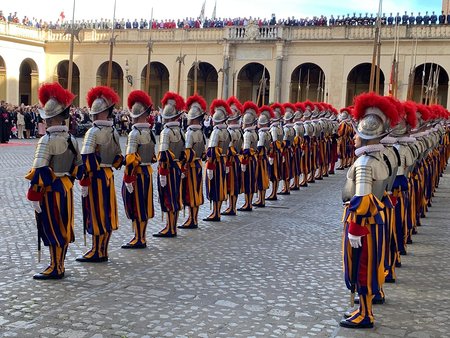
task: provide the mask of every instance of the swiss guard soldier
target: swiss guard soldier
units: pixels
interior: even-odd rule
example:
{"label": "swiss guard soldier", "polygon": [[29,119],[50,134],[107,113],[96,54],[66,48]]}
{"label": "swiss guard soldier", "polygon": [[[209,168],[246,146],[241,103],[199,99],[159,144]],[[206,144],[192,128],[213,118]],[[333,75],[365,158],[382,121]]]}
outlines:
{"label": "swiss guard soldier", "polygon": [[38,141],[32,168],[24,178],[30,180],[30,187],[26,197],[31,201],[35,211],[38,230],[38,248],[40,257],[40,243],[41,237],[45,246],[49,246],[50,258],[50,265],[42,272],[34,275],[33,279],[60,279],[64,277],[65,268],[64,261],[69,243],[74,241],[73,183],[76,178],[80,178],[82,173],[82,163],[76,139],[69,134],[65,121],[69,116],[70,106],[75,96],[70,92],[66,90],[58,83],[44,84],[39,88],[38,96],[43,108],[39,110],[40,115],[46,122],[47,127],[46,134]]}
{"label": "swiss guard soldier", "polygon": [[82,187],[83,217],[85,231],[92,235],[92,248],[76,260],[82,262],[106,262],[108,258],[108,248],[111,232],[118,229],[118,216],[116,194],[115,190],[113,168],[119,169],[123,161],[122,153],[119,142],[119,135],[113,126],[112,116],[114,107],[119,101],[119,97],[113,89],[105,86],[99,86],[91,89],[87,95],[87,103],[93,118],[93,126],[86,132],[81,152],[85,170],[84,176],[80,183]]}
{"label": "swiss guard soldier", "polygon": [[257,161],[256,157],[258,137],[256,130],[257,115],[259,110],[256,104],[250,101],[246,101],[243,106],[244,115],[243,117],[244,141],[242,151],[241,167],[242,175],[242,182],[241,189],[245,196],[245,204],[237,210],[241,211],[252,211],[252,203],[253,195],[257,189],[256,169]]}
{"label": "swiss guard soldier", "polygon": [[231,139],[230,135],[227,129],[226,121],[232,112],[226,101],[217,99],[211,103],[210,112],[214,126],[214,128],[211,134],[206,156],[206,181],[207,197],[213,205],[213,211],[208,217],[203,219],[205,221],[219,222],[221,214],[221,204],[227,199],[226,178],[226,167],[225,162]]}
{"label": "swiss guard soldier", "polygon": [[243,141],[243,132],[240,123],[240,119],[243,112],[243,108],[242,105],[236,97],[232,96],[226,101],[232,112],[227,121],[229,135],[230,133],[231,141],[228,150],[226,165],[227,178],[226,176],[227,191],[229,204],[227,209],[221,214],[232,216],[236,215],[237,207],[237,200],[241,190],[241,169],[239,156],[241,152]]}
{"label": "swiss guard soldier", "polygon": [[258,200],[252,205],[258,207],[265,207],[265,193],[269,186],[268,160],[268,156],[267,156],[272,140],[270,133],[270,122],[274,115],[272,108],[269,106],[265,105],[259,108],[258,119],[257,126],[258,124],[257,162],[257,174],[256,172],[258,195]]}
{"label": "swiss guard soldier", "polygon": [[284,115],[284,107],[279,103],[275,103],[271,105],[274,114],[274,118],[271,120],[270,131],[272,142],[269,152],[268,156],[269,166],[269,172],[270,180],[272,184],[272,190],[270,195],[265,200],[277,200],[277,193],[279,182],[281,179],[281,175],[282,155],[281,150],[283,138],[283,130],[281,124],[281,120]]}
{"label": "swiss guard soldier", "polygon": [[396,125],[398,117],[395,107],[386,98],[371,93],[358,96],[355,100],[354,118],[358,123],[355,127],[356,134],[355,138],[356,154],[358,158],[347,173],[347,178],[342,197],[346,206],[343,219],[344,223],[343,250],[345,280],[354,297],[355,288],[359,294],[359,308],[352,312],[344,314],[346,318],[339,322],[341,326],[351,328],[373,328],[374,319],[372,308],[373,294],[379,291],[384,280],[384,229],[382,211],[384,206],[381,201],[389,174],[389,170],[382,156],[384,147],[378,141],[387,134],[391,125]]}
{"label": "swiss guard soldier", "polygon": [[128,105],[133,122],[133,126],[127,140],[125,160],[125,171],[123,181],[122,194],[126,215],[132,222],[132,226],[134,233],[134,238],[129,242],[123,245],[122,248],[127,249],[137,249],[146,248],[146,231],[148,220],[154,217],[153,188],[152,169],[151,165],[156,162],[155,149],[156,140],[150,124],[147,122],[152,110],[153,105],[151,99],[148,94],[141,90],[133,90],[128,97]]}
{"label": "swiss guard soldier", "polygon": [[[295,191],[300,189],[300,176],[305,174],[307,171],[307,167],[305,155],[304,151],[306,147],[304,139],[305,134],[305,130],[304,125],[302,120],[305,107],[300,101],[294,105],[296,110],[294,114],[294,125],[295,137],[293,143],[293,182],[290,189]],[[302,182],[304,187],[305,182]]]}
{"label": "swiss guard soldier", "polygon": [[179,119],[185,106],[184,99],[179,95],[173,92],[167,92],[161,101],[163,108],[161,115],[165,124],[160,136],[160,141],[158,157],[158,190],[160,203],[162,212],[167,214],[166,227],[159,232],[152,235],[155,237],[169,238],[177,236],[176,226],[179,212],[182,206],[181,185],[181,178],[182,174],[181,167],[181,161],[183,159],[185,148],[185,142],[183,133],[180,127],[180,123]]}
{"label": "swiss guard soldier", "polygon": [[283,119],[284,123],[283,130],[282,159],[282,168],[281,172],[282,174],[282,178],[284,182],[284,186],[282,190],[279,194],[282,195],[290,195],[290,181],[293,176],[293,169],[292,165],[293,155],[292,149],[295,136],[294,125],[293,121],[296,108],[292,103],[284,103],[283,105],[285,112]]}
{"label": "swiss guard soldier", "polygon": [[189,217],[184,224],[178,227],[182,229],[193,229],[198,228],[198,218],[199,206],[203,204],[204,200],[203,196],[202,167],[202,160],[205,156],[205,146],[206,142],[204,134],[202,130],[202,123],[207,107],[205,99],[197,94],[187,98],[186,105],[188,112],[187,116],[188,126],[186,134],[185,156],[182,169],[184,174],[182,188],[183,204],[189,208]]}

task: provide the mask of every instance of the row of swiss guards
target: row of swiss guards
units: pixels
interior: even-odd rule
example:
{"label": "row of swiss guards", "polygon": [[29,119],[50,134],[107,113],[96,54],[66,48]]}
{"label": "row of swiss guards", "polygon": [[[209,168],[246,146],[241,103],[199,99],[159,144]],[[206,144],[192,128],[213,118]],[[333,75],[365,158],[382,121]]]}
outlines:
{"label": "row of swiss guards", "polygon": [[[383,283],[396,283],[397,277],[395,269],[402,267],[401,256],[407,254],[407,245],[412,244],[412,235],[418,232],[420,221],[430,206],[434,191],[446,166],[449,156],[450,115],[442,106],[436,105],[427,106],[413,102],[402,102],[390,97],[384,97],[372,93],[356,96],[354,107],[347,108],[340,114],[351,114],[353,118],[351,122],[355,133],[354,142],[356,160],[348,170],[346,183],[342,194],[345,207],[343,215],[344,228],[343,239],[344,276],[347,288],[351,290],[351,305],[360,304],[357,308],[345,313],[340,325],[349,328],[371,328],[375,323],[371,304],[384,304],[386,296],[383,289]],[[340,140],[337,145],[342,155],[346,154],[349,144]],[[341,125],[338,131],[341,136],[350,133],[347,129],[347,125]],[[349,163],[344,157],[340,165],[346,167]],[[360,296],[355,299],[355,292]]]}

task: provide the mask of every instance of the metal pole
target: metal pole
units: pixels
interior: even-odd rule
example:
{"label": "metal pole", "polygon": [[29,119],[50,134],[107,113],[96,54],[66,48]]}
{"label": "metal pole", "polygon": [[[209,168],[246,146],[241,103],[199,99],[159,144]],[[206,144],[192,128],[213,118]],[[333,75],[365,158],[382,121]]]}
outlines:
{"label": "metal pole", "polygon": [[151,60],[152,46],[152,42],[151,38],[152,34],[153,12],[153,8],[152,7],[151,13],[150,32],[150,37],[147,45],[148,51],[147,66],[146,71],[145,90],[149,95],[150,93],[150,72]]}
{"label": "metal pole", "polygon": [[72,91],[72,87],[73,67],[73,60],[74,40],[74,28],[75,30],[74,24],[75,4],[75,0],[73,2],[73,12],[71,24],[71,28],[70,33],[71,31],[70,43],[69,56],[68,75],[67,82],[68,80],[67,86],[67,90],[71,92]]}
{"label": "metal pole", "polygon": [[107,80],[107,84],[105,84],[109,87],[111,86],[112,70],[112,69],[113,47],[115,38],[114,36],[115,22],[116,2],[116,0],[114,2],[113,24],[112,22],[112,33],[110,41],[110,47],[109,60],[108,67]]}

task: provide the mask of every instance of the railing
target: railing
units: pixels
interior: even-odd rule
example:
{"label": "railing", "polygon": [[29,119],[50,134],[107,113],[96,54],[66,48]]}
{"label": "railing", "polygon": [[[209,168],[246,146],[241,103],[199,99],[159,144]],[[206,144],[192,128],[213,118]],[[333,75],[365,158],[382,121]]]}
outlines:
{"label": "railing", "polygon": [[[221,28],[184,29],[171,29],[139,30],[135,29],[121,30],[115,30],[116,40],[123,42],[143,42],[148,40],[169,42],[192,41],[206,41],[217,42],[225,39],[231,42],[287,40],[291,41],[314,40],[374,40],[375,26],[341,26],[301,27],[269,26],[259,27],[253,23],[246,26],[232,26]],[[381,36],[383,40],[394,39],[397,28],[399,39],[450,39],[450,25],[428,25],[406,26],[381,26]],[[5,22],[0,22],[0,35],[42,42],[66,42],[70,40],[70,35],[63,30],[46,30]],[[111,37],[111,30],[82,29],[78,35],[82,42],[108,42]]]}

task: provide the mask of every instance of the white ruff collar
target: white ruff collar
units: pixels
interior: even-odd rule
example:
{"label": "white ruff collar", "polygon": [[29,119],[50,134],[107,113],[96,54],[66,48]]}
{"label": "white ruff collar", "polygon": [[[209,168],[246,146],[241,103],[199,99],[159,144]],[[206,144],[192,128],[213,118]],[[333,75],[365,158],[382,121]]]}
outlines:
{"label": "white ruff collar", "polygon": [[395,145],[393,144],[397,143],[397,138],[391,136],[387,136],[382,139],[381,139],[380,143],[382,144],[389,145]]}
{"label": "white ruff collar", "polygon": [[190,130],[195,130],[193,131],[198,130],[199,130],[203,127],[200,125],[192,125],[188,126],[189,131]]}
{"label": "white ruff collar", "polygon": [[413,143],[417,140],[413,137],[407,136],[406,137],[402,137],[398,138],[398,142],[401,143]]}
{"label": "white ruff collar", "polygon": [[179,128],[179,121],[173,121],[165,123],[164,127],[170,128],[171,127],[178,126]]}
{"label": "white ruff collar", "polygon": [[258,129],[260,130],[258,131],[264,131],[262,132],[266,131],[269,131],[270,129],[270,127],[262,127]]}
{"label": "white ruff collar", "polygon": [[227,128],[227,125],[224,123],[220,123],[222,124],[218,124],[214,125],[214,129],[223,129]]}
{"label": "white ruff collar", "polygon": [[141,123],[136,123],[132,126],[134,127],[137,128],[150,128],[150,124],[145,122]]}
{"label": "white ruff collar", "polygon": [[238,124],[234,124],[232,125],[228,125],[228,129],[234,130],[241,129],[241,126]]}
{"label": "white ruff collar", "polygon": [[383,145],[381,144],[372,144],[374,145],[369,145],[358,148],[355,151],[355,155],[358,157],[364,154],[368,154],[370,153],[383,151],[385,149]]}
{"label": "white ruff collar", "polygon": [[254,131],[256,128],[256,126],[252,126],[248,127],[244,129],[244,133],[246,131]]}
{"label": "white ruff collar", "polygon": [[97,120],[92,123],[96,126],[108,127],[112,127],[113,125],[113,121],[105,120]]}
{"label": "white ruff collar", "polygon": [[47,128],[47,132],[51,133],[60,132],[68,132],[68,128],[67,126],[59,125],[55,126],[52,126]]}

